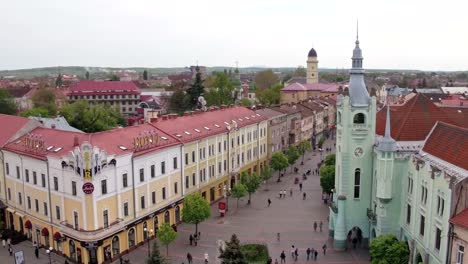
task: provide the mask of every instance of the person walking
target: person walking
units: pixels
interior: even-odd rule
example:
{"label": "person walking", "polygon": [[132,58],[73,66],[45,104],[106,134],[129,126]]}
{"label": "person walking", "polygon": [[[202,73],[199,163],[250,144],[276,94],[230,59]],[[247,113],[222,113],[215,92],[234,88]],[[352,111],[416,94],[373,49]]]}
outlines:
{"label": "person walking", "polygon": [[4,239],[2,239],[2,244],[4,249],[6,245],[6,240]]}
{"label": "person walking", "polygon": [[318,251],[315,251],[314,254],[314,260],[317,260],[318,255]]}
{"label": "person walking", "polygon": [[291,247],[291,252],[290,250],[291,254],[291,256],[294,260],[295,256],[295,247],[293,244]]}
{"label": "person walking", "polygon": [[277,241],[280,241],[280,233],[278,231],[277,236]]}
{"label": "person walking", "polygon": [[272,264],[272,258],[270,257],[268,257],[267,264]]}
{"label": "person walking", "polygon": [[39,258],[39,250],[37,246],[36,246],[34,250],[34,255],[35,253],[36,258]]}
{"label": "person walking", "polygon": [[204,263],[207,264],[209,261],[209,257],[208,253],[204,253]]}
{"label": "person walking", "polygon": [[290,195],[292,198],[293,192],[292,187],[290,190]]}
{"label": "person walking", "polygon": [[322,248],[323,248],[323,252],[325,256],[326,255],[326,251],[327,247],[326,243],[325,243]]}
{"label": "person walking", "polygon": [[13,251],[13,250],[11,246],[11,244],[8,249],[10,257],[11,255],[12,257]]}
{"label": "person walking", "polygon": [[306,193],[304,191],[303,196],[303,200],[306,200]]}
{"label": "person walking", "polygon": [[193,258],[191,254],[189,253],[187,253],[187,260],[189,264],[192,264]]}
{"label": "person walking", "polygon": [[320,232],[322,232],[323,224],[322,220],[321,222],[320,220],[319,226]]}
{"label": "person walking", "polygon": [[285,259],[286,257],[284,250],[283,250],[281,254],[280,255],[281,263],[286,263]]}
{"label": "person walking", "polygon": [[273,264],[279,264],[278,261],[278,259],[275,259],[275,263]]}
{"label": "person walking", "polygon": [[305,259],[309,260],[310,256],[311,250],[310,248],[307,248],[306,253],[307,258]]}
{"label": "person walking", "polygon": [[295,259],[296,262],[298,259],[298,248],[296,248],[294,253]]}
{"label": "person walking", "polygon": [[268,199],[268,207],[270,207],[271,203],[271,201],[269,197]]}
{"label": "person walking", "polygon": [[299,183],[300,191],[302,191],[303,184],[301,183]]}
{"label": "person walking", "polygon": [[190,246],[194,245],[193,244],[193,239],[194,239],[191,233],[189,237]]}
{"label": "person walking", "polygon": [[315,220],[313,225],[314,229],[315,233],[317,230],[317,223]]}

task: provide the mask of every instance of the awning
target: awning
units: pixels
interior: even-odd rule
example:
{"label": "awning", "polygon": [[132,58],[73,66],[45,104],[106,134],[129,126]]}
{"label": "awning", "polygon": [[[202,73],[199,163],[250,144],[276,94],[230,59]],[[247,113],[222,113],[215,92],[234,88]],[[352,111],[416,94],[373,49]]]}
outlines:
{"label": "awning", "polygon": [[28,220],[27,220],[24,225],[26,227],[24,228],[31,229],[32,227],[32,223]]}
{"label": "awning", "polygon": [[44,227],[41,231],[42,236],[46,236],[45,237],[49,236],[49,232],[47,228]]}
{"label": "awning", "polygon": [[53,239],[57,241],[59,241],[62,237],[60,233],[59,232],[55,232],[53,236]]}

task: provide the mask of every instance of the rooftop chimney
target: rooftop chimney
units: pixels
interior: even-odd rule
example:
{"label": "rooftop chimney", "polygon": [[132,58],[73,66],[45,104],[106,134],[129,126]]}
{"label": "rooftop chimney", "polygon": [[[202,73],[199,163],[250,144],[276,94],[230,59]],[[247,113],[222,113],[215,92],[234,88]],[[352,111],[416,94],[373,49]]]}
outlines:
{"label": "rooftop chimney", "polygon": [[79,139],[77,135],[74,136],[74,141],[73,146],[75,147],[79,146]]}

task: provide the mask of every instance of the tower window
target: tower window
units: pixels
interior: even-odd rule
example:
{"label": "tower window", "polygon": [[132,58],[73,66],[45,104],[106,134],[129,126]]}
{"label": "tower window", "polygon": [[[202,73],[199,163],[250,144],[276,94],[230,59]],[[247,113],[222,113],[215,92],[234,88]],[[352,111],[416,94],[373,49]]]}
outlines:
{"label": "tower window", "polygon": [[354,114],[353,123],[356,124],[364,124],[365,122],[365,115],[363,113],[359,113],[355,115]]}
{"label": "tower window", "polygon": [[355,171],[354,186],[354,198],[359,198],[360,196],[360,169],[356,169]]}

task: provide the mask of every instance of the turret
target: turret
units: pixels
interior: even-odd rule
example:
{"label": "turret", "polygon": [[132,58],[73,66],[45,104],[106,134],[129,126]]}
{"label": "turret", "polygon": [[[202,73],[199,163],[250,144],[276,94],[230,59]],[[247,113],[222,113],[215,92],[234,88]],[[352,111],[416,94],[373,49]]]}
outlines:
{"label": "turret", "polygon": [[362,52],[359,46],[359,40],[357,34],[355,45],[353,52],[352,63],[352,67],[350,71],[349,93],[351,100],[351,105],[355,107],[365,107],[369,106],[370,102],[370,97],[365,84],[364,80],[364,76],[363,61]]}

